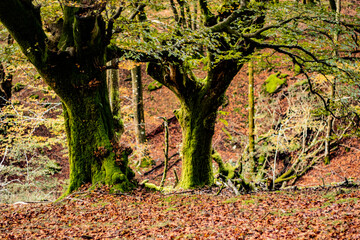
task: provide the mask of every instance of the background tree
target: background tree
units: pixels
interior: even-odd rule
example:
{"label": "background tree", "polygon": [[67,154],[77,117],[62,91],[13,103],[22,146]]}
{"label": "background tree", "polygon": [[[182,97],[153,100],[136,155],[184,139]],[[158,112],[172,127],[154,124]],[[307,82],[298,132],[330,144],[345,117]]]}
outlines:
{"label": "background tree", "polygon": [[[115,126],[115,134],[119,137],[124,131],[124,126],[123,122],[121,118],[121,107],[120,102],[121,104],[119,93],[119,70],[117,69],[111,69],[107,70],[107,83],[109,95],[109,100]],[[115,65],[118,61],[116,59],[109,61],[109,66]]]}
{"label": "background tree", "polygon": [[[254,93],[254,69],[253,62],[250,60],[248,64],[248,79],[249,77],[248,85],[249,91],[248,95],[249,111],[248,123],[249,125],[248,131],[249,139],[249,155],[248,160],[244,165],[245,178],[247,181],[251,181],[254,176],[255,166],[255,157],[254,159],[255,153],[255,114]],[[249,179],[247,176],[245,175],[249,175]]]}
{"label": "background tree", "polygon": [[7,34],[6,41],[8,46],[6,47],[2,53],[3,55],[0,60],[0,108],[8,103],[11,98],[12,80],[13,77],[11,73],[10,74],[6,66],[7,64],[8,66],[10,62],[7,58],[12,54],[10,50],[13,43],[13,39],[11,35]]}
{"label": "background tree", "polygon": [[[327,121],[326,141],[325,144],[325,152],[324,163],[329,165],[330,161],[330,146],[333,123],[334,119],[330,111],[329,114]],[[336,13],[335,14],[335,21],[339,23],[340,20],[339,17],[341,10],[341,1],[339,0],[329,0],[331,10]],[[330,85],[330,92],[329,105],[333,100],[334,102],[336,87],[336,79],[334,79],[334,81],[329,83]],[[334,38],[333,42],[335,46],[334,47],[334,53],[333,53],[335,57],[338,56],[338,51],[337,53],[336,45],[338,41],[339,33],[335,31],[333,39]]]}
{"label": "background tree", "polygon": [[[140,156],[139,163],[141,163],[143,156],[146,151],[143,145],[146,141],[145,117],[144,113],[143,90],[142,79],[141,65],[137,64],[136,63],[133,69],[131,69],[132,89],[133,96],[134,114],[135,134],[137,147],[139,151]],[[137,21],[141,22],[146,21],[146,15],[144,11],[145,5],[137,2],[133,5],[139,12],[136,17]],[[136,16],[134,15],[129,18],[133,18]]]}

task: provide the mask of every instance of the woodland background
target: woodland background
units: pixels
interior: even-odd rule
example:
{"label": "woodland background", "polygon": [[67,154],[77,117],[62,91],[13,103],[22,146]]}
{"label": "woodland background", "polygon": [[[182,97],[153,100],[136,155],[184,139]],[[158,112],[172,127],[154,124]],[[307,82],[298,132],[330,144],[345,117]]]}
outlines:
{"label": "woodland background", "polygon": [[[284,56],[269,50],[264,50],[254,58],[256,152],[268,161],[268,182],[264,183],[271,191],[272,174],[280,175],[288,170],[288,166],[301,155],[305,160],[298,168],[303,175],[278,184],[275,188],[284,191],[260,192],[236,196],[231,187],[223,189],[221,184],[212,188],[199,189],[162,194],[139,188],[128,194],[111,194],[105,186],[89,190],[86,186],[57,203],[52,203],[66,190],[69,172],[68,153],[60,99],[43,82],[40,76],[20,52],[17,44],[11,40],[5,28],[1,26],[1,61],[4,75],[12,77],[11,98],[1,97],[4,101],[0,114],[0,212],[0,236],[11,238],[41,238],[45,236],[91,239],[108,238],[240,238],[244,239],[264,237],[289,239],[317,237],[323,239],[334,237],[345,239],[360,237],[360,210],[358,185],[360,173],[360,148],[358,119],[344,117],[333,120],[332,146],[329,163],[325,163],[323,154],[317,150],[323,148],[328,114],[319,98],[310,92],[306,77]],[[169,170],[165,182],[165,186],[175,186],[177,176],[181,176],[181,163],[180,156],[181,130],[172,110],[179,108],[179,102],[173,93],[147,75],[145,63],[140,65],[143,85],[146,140],[143,148],[139,149],[135,138],[134,107],[132,96],[131,70],[134,66],[133,62],[124,61],[119,66],[119,95],[121,99],[121,114],[125,128],[120,139],[134,149],[129,162],[139,183],[146,179],[159,186],[163,173],[164,151],[165,146],[163,118],[167,118],[169,123]],[[213,141],[213,146],[225,162],[233,165],[243,158],[248,146],[248,68],[247,63],[231,83],[226,93],[225,101],[219,110]],[[338,85],[338,100],[334,100],[334,114],[345,117],[349,107],[359,115],[359,89],[346,82]],[[329,81],[325,76],[313,74],[312,79],[317,91],[325,95],[330,93]],[[344,1],[342,8],[343,13],[351,12],[360,6],[355,1]],[[340,101],[344,98],[350,99],[346,105]],[[48,10],[56,2],[48,1]]]}

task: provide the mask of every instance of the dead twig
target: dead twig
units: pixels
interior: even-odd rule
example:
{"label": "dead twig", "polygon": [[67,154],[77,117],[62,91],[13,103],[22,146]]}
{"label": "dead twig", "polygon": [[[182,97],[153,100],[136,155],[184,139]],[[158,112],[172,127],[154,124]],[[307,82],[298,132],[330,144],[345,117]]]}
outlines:
{"label": "dead twig", "polygon": [[348,145],[343,144],[339,144],[339,145],[344,147],[347,148],[352,149],[356,151],[359,151],[360,153],[360,149],[353,147],[352,147]]}
{"label": "dead twig", "polygon": [[[169,170],[178,163],[181,159],[180,158],[178,159],[168,167],[168,171]],[[161,173],[159,174],[152,179],[154,179],[163,175],[163,173]]]}
{"label": "dead twig", "polygon": [[240,193],[236,187],[232,182],[231,179],[228,179],[227,181],[227,185],[232,188],[232,189],[237,197],[238,195],[239,197]]}
{"label": "dead twig", "polygon": [[[150,174],[152,172],[160,168],[164,165],[164,162],[162,162],[150,170],[144,173],[144,176],[146,176]],[[169,157],[169,160],[173,158],[174,157],[180,153],[176,153],[174,154],[173,155]]]}

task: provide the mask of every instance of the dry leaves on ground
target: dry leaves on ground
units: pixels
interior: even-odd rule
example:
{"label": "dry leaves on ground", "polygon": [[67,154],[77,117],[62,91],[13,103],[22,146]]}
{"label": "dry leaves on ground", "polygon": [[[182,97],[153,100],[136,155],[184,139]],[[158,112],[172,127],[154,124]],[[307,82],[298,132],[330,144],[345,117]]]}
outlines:
{"label": "dry leaves on ground", "polygon": [[22,204],[0,205],[0,239],[7,239],[307,239],[311,238],[324,239],[336,238],[341,239],[360,239],[360,189],[343,189],[335,189],[290,191],[284,192],[267,192],[243,195],[238,197],[226,195],[218,196],[200,191],[195,191],[191,194],[173,194],[167,195],[139,190],[127,195],[118,195],[110,194],[104,189],[98,189],[91,191],[86,191],[74,194],[59,203]]}

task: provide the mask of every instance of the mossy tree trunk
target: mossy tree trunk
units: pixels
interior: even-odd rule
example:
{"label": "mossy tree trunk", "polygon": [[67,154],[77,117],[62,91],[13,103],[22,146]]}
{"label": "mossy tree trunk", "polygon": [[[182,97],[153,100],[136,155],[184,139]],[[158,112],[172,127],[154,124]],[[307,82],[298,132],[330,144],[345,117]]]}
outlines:
{"label": "mossy tree trunk", "polygon": [[123,149],[119,148],[114,138],[115,131],[114,124],[106,93],[106,87],[100,85],[93,88],[76,90],[67,101],[63,101],[63,105],[66,129],[69,149],[70,171],[70,185],[68,191],[70,192],[76,189],[84,183],[98,183],[112,185],[117,185],[116,188],[120,190],[129,190],[131,184],[128,180],[133,176],[131,170],[127,168],[127,155],[130,153]]}
{"label": "mossy tree trunk", "polygon": [[211,153],[212,153],[212,140],[214,132],[217,109],[216,105],[220,105],[214,102],[214,107],[204,106],[201,102],[201,97],[194,95],[194,101],[181,101],[181,108],[175,112],[176,115],[180,123],[182,130],[182,172],[180,186],[185,189],[190,188],[213,184],[213,177]]}
{"label": "mossy tree trunk", "polygon": [[248,96],[249,112],[248,121],[249,127],[248,125],[249,147],[249,157],[245,163],[244,166],[244,177],[249,183],[253,180],[255,173],[254,175],[255,169],[255,140],[254,135],[255,125],[254,116],[255,112],[254,101],[254,79],[253,62],[250,60],[248,64],[248,73],[249,83],[248,87],[249,91]]}
{"label": "mossy tree trunk", "polygon": [[218,109],[223,102],[225,92],[231,81],[243,65],[234,60],[225,60],[216,64],[212,69],[207,72],[207,81],[203,82],[195,77],[185,63],[181,63],[167,62],[162,64],[152,63],[148,64],[148,71],[149,75],[166,86],[175,93],[180,101],[181,105],[180,109],[176,110],[175,114],[179,121],[182,129],[182,148],[181,152],[182,158],[182,171],[181,180],[179,186],[185,189],[199,187],[213,184],[212,156],[212,141]]}
{"label": "mossy tree trunk", "polygon": [[33,6],[31,1],[19,0],[1,0],[0,5],[0,20],[19,44],[23,52],[29,60],[37,69],[45,81],[57,94],[61,99],[63,103],[66,131],[68,140],[70,169],[70,183],[67,193],[71,192],[86,183],[98,183],[112,185],[119,190],[127,190],[133,186],[130,180],[134,174],[127,166],[127,156],[129,152],[125,148],[121,148],[114,140],[115,125],[113,119],[109,102],[106,81],[105,67],[107,51],[111,31],[100,15],[104,5],[98,5],[96,1],[76,7],[64,5],[64,21],[60,39],[52,40],[45,35],[40,17],[40,9]]}

